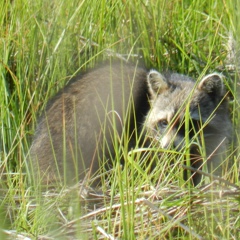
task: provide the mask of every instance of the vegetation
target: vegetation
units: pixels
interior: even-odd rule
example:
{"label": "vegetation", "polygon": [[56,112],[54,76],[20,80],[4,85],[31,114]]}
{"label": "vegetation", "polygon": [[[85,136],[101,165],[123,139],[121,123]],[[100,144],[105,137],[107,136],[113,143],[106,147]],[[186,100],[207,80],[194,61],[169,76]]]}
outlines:
{"label": "vegetation", "polygon": [[[240,33],[238,14],[239,1],[223,0],[175,0],[171,1],[159,0],[150,1],[144,0],[131,1],[127,0],[105,1],[89,0],[51,0],[4,0],[0,7],[0,49],[2,56],[0,63],[0,124],[1,128],[0,147],[0,219],[0,239],[21,239],[25,236],[31,239],[240,239],[240,197],[239,183],[240,137],[239,133],[240,117],[239,87],[240,83],[237,70],[239,58],[229,57],[232,53],[237,57],[237,44],[230,44]],[[110,56],[144,62],[147,67],[153,67],[160,70],[171,70],[189,75],[197,79],[204,74],[216,71],[223,72],[226,77],[225,83],[232,96],[231,105],[232,116],[235,132],[235,140],[228,154],[234,164],[225,172],[224,181],[215,180],[210,182],[208,176],[204,185],[194,188],[181,179],[183,169],[177,164],[173,168],[164,158],[153,172],[149,174],[142,170],[142,164],[132,161],[138,157],[141,148],[126,155],[128,162],[123,170],[117,165],[102,189],[92,189],[81,184],[55,191],[49,191],[39,194],[33,186],[29,185],[25,167],[25,162],[36,124],[36,119],[50,97],[66,84],[71,77],[84,70],[92,67]]]}

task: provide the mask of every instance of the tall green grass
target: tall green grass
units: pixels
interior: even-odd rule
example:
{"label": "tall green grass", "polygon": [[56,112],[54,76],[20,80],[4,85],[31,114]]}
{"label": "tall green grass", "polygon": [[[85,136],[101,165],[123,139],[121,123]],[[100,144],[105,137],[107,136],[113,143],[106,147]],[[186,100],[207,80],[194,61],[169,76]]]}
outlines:
{"label": "tall green grass", "polygon": [[[150,175],[142,170],[143,163],[133,161],[141,155],[142,148],[126,154],[127,164],[123,170],[115,171],[109,178],[111,183],[101,190],[106,194],[95,193],[104,202],[102,212],[92,211],[92,215],[83,215],[90,212],[79,206],[79,191],[81,197],[86,197],[78,187],[64,190],[60,193],[39,195],[27,183],[24,165],[36,124],[36,119],[46,104],[48,99],[64,86],[73,75],[92,67],[111,56],[144,62],[147,67],[153,67],[160,70],[172,70],[197,78],[208,72],[222,71],[227,75],[226,84],[233,96],[231,107],[236,136],[230,155],[234,162],[225,179],[234,184],[239,185],[240,136],[239,131],[240,120],[239,79],[238,73],[225,66],[229,63],[227,45],[230,31],[238,42],[239,31],[239,1],[195,0],[174,1],[157,0],[153,1],[129,0],[106,1],[88,0],[57,1],[37,0],[6,0],[0,7],[0,49],[2,57],[0,61],[0,124],[1,128],[0,147],[1,192],[0,199],[0,227],[5,230],[0,236],[13,238],[15,231],[20,235],[36,239],[41,236],[51,236],[57,239],[64,235],[76,234],[80,238],[104,239],[104,233],[123,239],[238,239],[240,226],[239,211],[239,195],[233,186],[226,185],[225,192],[215,191],[222,188],[214,184],[204,191],[197,188],[185,188],[179,174],[182,170],[163,161]],[[169,160],[169,151],[157,150],[163,152]],[[232,60],[231,64],[236,66],[238,60]],[[88,202],[86,208],[92,208]]]}

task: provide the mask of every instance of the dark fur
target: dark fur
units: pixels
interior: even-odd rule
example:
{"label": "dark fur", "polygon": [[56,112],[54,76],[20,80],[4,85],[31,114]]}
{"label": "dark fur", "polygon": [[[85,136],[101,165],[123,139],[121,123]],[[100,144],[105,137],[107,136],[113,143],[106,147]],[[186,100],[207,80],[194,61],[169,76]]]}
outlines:
{"label": "dark fur", "polygon": [[[109,63],[74,79],[53,98],[48,104],[39,121],[30,153],[31,164],[35,173],[40,171],[41,181],[44,184],[53,183],[64,176],[67,183],[71,183],[79,179],[83,179],[89,170],[93,175],[99,168],[99,162],[111,158],[115,154],[113,151],[114,137],[121,136],[123,131],[123,124],[128,131],[128,136],[135,134],[135,122],[133,118],[136,118],[136,122],[140,127],[149,108],[147,86],[146,82],[147,76],[147,71],[133,65],[128,65],[120,63],[109,64]],[[129,113],[135,111],[136,115],[131,114],[127,114],[127,107],[130,107]]]}
{"label": "dark fur", "polygon": [[[70,184],[85,177],[88,170],[92,174],[98,171],[103,160],[114,159],[115,155],[114,145],[122,143],[121,136],[125,135],[130,138],[131,146],[135,145],[136,136],[140,135],[143,125],[145,134],[150,141],[159,141],[159,147],[170,147],[166,146],[162,146],[159,139],[169,133],[170,131],[161,128],[161,119],[151,118],[151,112],[165,110],[174,109],[174,118],[179,115],[178,119],[184,119],[184,110],[178,113],[177,109],[184,108],[187,97],[194,92],[191,98],[190,109],[192,120],[205,122],[218,105],[221,104],[214,113],[214,117],[204,130],[208,156],[216,149],[218,144],[225,138],[229,139],[229,134],[231,127],[226,98],[222,102],[225,92],[221,82],[218,78],[212,80],[199,83],[198,87],[193,91],[194,83],[191,79],[179,74],[169,74],[161,75],[155,71],[150,73],[143,68],[128,64],[122,63],[109,64],[93,70],[73,80],[49,102],[39,121],[30,152],[30,164],[35,174],[39,172],[42,184],[50,184],[63,179]],[[185,135],[179,125],[179,121],[175,122],[170,129],[177,134],[175,148],[180,144]],[[218,154],[211,158],[215,169],[221,163]],[[226,141],[219,147],[221,152],[226,150]],[[164,127],[169,127],[170,123],[168,119]],[[199,176],[194,184],[199,183]]]}

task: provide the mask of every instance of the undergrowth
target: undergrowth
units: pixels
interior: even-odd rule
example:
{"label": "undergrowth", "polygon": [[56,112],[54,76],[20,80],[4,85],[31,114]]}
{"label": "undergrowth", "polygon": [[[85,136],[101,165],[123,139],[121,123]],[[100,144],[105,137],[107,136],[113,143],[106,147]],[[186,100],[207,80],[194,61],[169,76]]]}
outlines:
{"label": "undergrowth", "polygon": [[[1,128],[0,147],[0,174],[1,178],[0,207],[0,239],[21,239],[25,237],[32,239],[240,239],[240,203],[239,174],[240,144],[239,59],[237,50],[239,31],[239,1],[223,0],[219,1],[211,0],[136,1],[122,0],[113,1],[81,0],[63,1],[31,0],[6,0],[0,7],[0,48],[2,55],[0,62],[0,124]],[[203,184],[195,188],[189,186],[182,178],[183,169],[179,164],[171,165],[171,156],[177,153],[166,150],[152,149],[156,158],[160,151],[163,156],[155,169],[151,172],[143,170],[144,162],[136,161],[145,149],[136,149],[126,154],[127,163],[123,170],[119,163],[109,172],[103,172],[103,187],[94,190],[83,182],[71,187],[38,193],[29,183],[25,168],[25,163],[38,117],[49,99],[68,82],[71,77],[94,66],[110,57],[139,61],[152,68],[174,71],[188,75],[197,79],[205,74],[216,71],[224,73],[226,77],[225,83],[230,93],[231,110],[234,127],[234,138],[229,154],[233,164],[226,172],[223,179],[212,179],[206,174]],[[237,41],[231,45],[232,40]]]}

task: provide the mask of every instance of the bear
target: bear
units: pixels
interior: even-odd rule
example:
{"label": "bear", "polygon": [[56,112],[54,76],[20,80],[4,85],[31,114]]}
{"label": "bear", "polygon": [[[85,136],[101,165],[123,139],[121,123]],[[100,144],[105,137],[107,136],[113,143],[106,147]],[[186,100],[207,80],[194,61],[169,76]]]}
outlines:
{"label": "bear", "polygon": [[[27,162],[28,167],[34,180],[40,185],[53,185],[60,181],[64,184],[72,184],[97,174],[101,167],[109,169],[119,154],[119,147],[127,146],[127,150],[143,146],[147,147],[154,143],[155,148],[174,148],[179,150],[185,146],[186,132],[189,139],[193,139],[190,149],[191,166],[200,170],[205,162],[199,151],[196,142],[200,135],[205,137],[201,140],[205,145],[208,171],[221,176],[221,165],[231,137],[231,120],[228,107],[228,101],[222,75],[214,73],[205,76],[198,82],[187,76],[177,73],[165,72],[161,73],[155,70],[148,70],[138,64],[127,63],[122,61],[116,62],[110,61],[74,78],[48,102],[38,121]],[[193,173],[192,177],[194,186],[199,184],[202,178],[201,174]],[[98,181],[93,181],[92,186],[100,185]]]}

